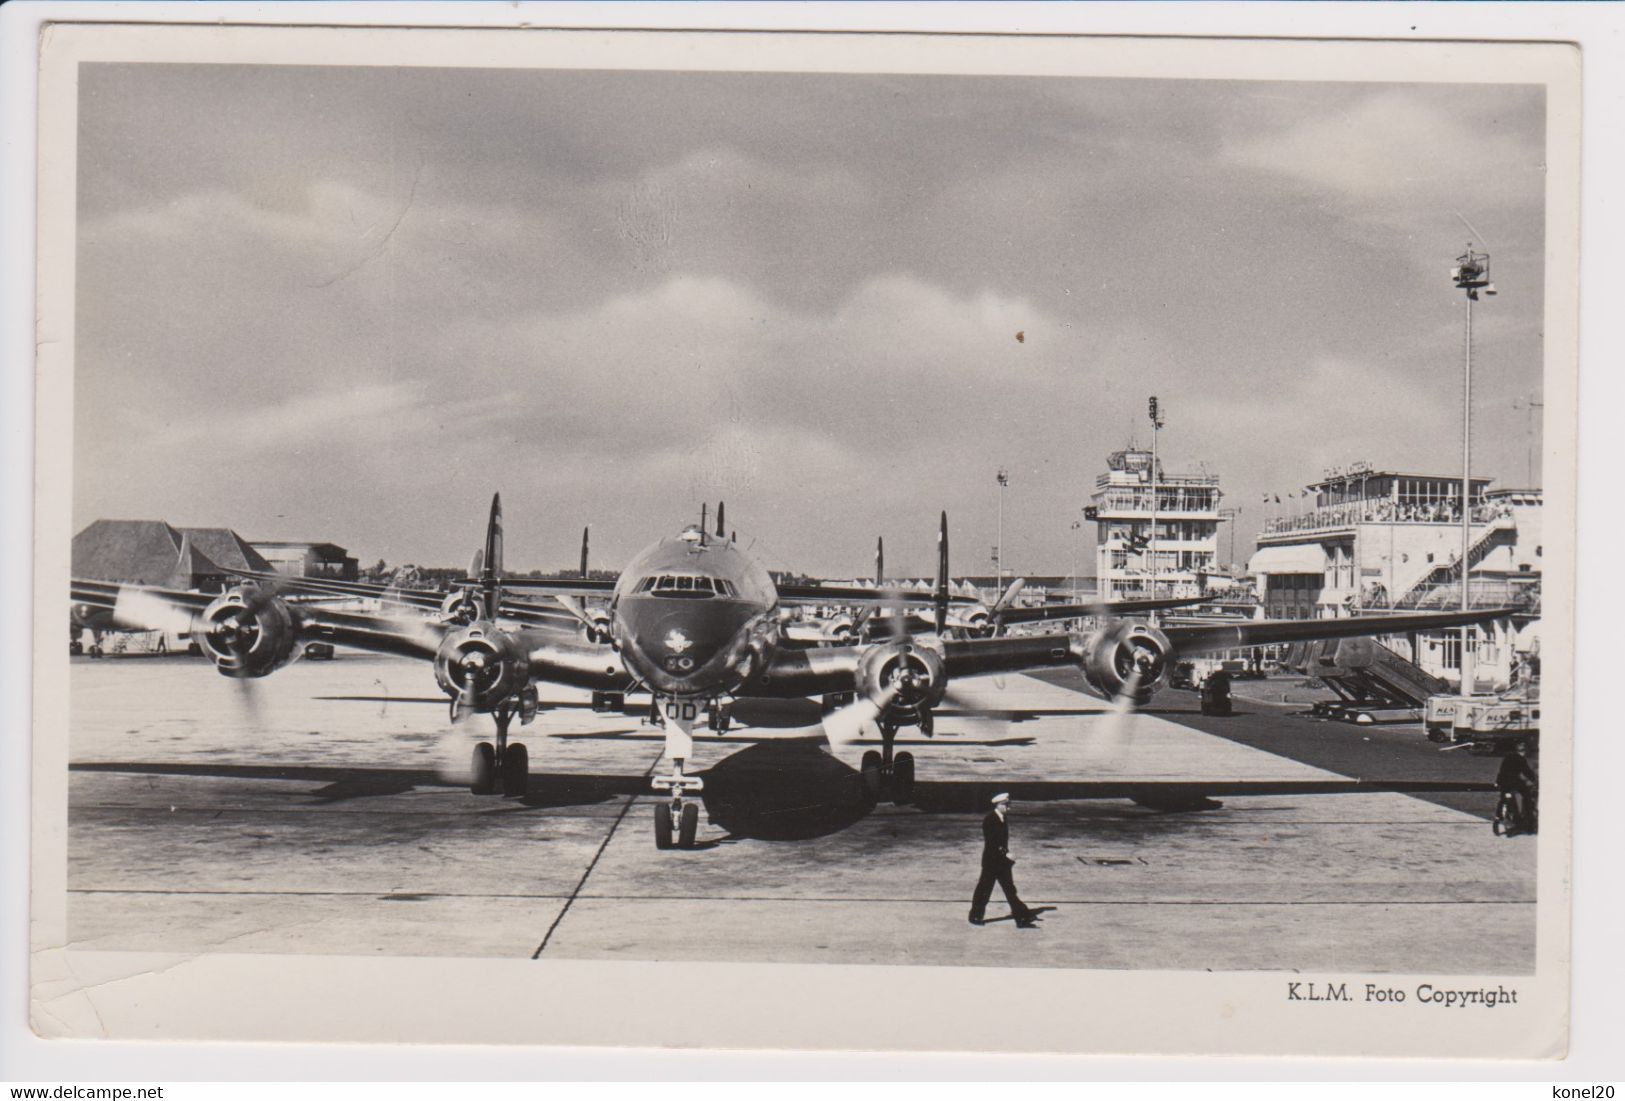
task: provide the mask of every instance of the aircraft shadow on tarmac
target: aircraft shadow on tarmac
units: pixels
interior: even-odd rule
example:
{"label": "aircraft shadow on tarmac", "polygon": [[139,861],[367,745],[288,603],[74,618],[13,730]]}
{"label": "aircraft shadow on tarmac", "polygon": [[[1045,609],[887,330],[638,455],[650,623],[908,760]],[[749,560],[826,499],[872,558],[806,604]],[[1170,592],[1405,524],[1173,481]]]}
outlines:
{"label": "aircraft shadow on tarmac", "polygon": [[[865,785],[861,773],[824,751],[822,737],[761,741],[723,759],[701,774],[706,782],[702,795],[709,819],[737,838],[768,840],[806,840],[842,831],[874,812],[878,803]],[[1134,804],[1142,823],[1146,813],[1176,815],[1221,809],[1220,796],[1321,795],[1384,792],[1486,791],[1494,785],[1435,781],[1367,781],[1356,779],[1285,781],[1218,780],[1214,781],[1025,781],[994,778],[974,780],[919,780],[907,804],[915,812],[931,815],[979,815],[985,812],[993,795],[1002,791],[1023,804],[1086,800],[1118,800]]]}
{"label": "aircraft shadow on tarmac", "polygon": [[[791,841],[821,837],[847,829],[875,811],[877,804],[859,772],[827,752],[822,734],[751,742],[699,773],[705,783],[701,796],[709,819],[735,839]],[[1355,779],[1252,781],[1015,780],[991,775],[983,780],[918,780],[908,801],[909,812],[931,815],[979,815],[985,811],[993,794],[1005,790],[1020,804],[1083,800],[1122,800],[1149,811],[1175,814],[1219,809],[1221,796],[1316,795],[1380,792],[1492,792],[1493,784],[1434,781],[1370,781]],[[465,781],[433,769],[209,763],[80,762],[69,765],[69,771],[307,782],[322,785],[305,794],[321,803],[402,794],[416,789],[463,788]],[[532,775],[526,794],[515,800],[491,799],[492,811],[599,805],[615,799],[650,794],[648,774],[586,774],[542,773]],[[955,738],[948,745],[972,744]]]}
{"label": "aircraft shadow on tarmac", "polygon": [[[795,729],[816,726],[822,720],[819,702],[809,699],[746,699],[734,701],[729,709],[735,721],[745,726],[766,729]],[[937,718],[962,718],[1017,723],[1043,718],[1105,716],[1110,710],[1105,702],[1086,697],[1090,705],[1075,708],[965,707],[945,707],[934,710]],[[377,703],[384,709],[391,705],[434,705],[444,708],[449,704],[445,696],[421,696],[355,695],[313,696],[319,701]],[[592,706],[584,701],[544,701],[541,706],[543,712],[551,710],[587,710]],[[612,713],[640,717],[649,714],[648,702],[634,700]],[[1197,708],[1139,708],[1138,712],[1146,714],[1197,714]],[[585,733],[565,736],[591,737],[596,735]]]}
{"label": "aircraft shadow on tarmac", "polygon": [[[69,771],[225,779],[298,781],[323,785],[305,793],[319,802],[338,802],[350,799],[399,795],[415,790],[441,788],[466,790],[467,780],[433,769],[292,765],[245,765],[181,762],[85,762],[69,764]],[[513,802],[534,808],[597,805],[615,798],[649,793],[647,774],[572,774],[532,775],[527,793]],[[514,805],[506,800],[495,800],[495,807]]]}

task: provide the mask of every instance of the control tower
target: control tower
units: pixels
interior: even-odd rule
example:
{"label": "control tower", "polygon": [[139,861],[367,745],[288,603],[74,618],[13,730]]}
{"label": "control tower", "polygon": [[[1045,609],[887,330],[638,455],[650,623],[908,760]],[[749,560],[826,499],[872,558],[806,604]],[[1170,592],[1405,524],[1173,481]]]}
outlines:
{"label": "control tower", "polygon": [[1202,596],[1206,577],[1217,565],[1220,490],[1218,475],[1167,475],[1151,450],[1130,447],[1110,454],[1107,473],[1098,476],[1087,517],[1096,521],[1097,571],[1102,599]]}

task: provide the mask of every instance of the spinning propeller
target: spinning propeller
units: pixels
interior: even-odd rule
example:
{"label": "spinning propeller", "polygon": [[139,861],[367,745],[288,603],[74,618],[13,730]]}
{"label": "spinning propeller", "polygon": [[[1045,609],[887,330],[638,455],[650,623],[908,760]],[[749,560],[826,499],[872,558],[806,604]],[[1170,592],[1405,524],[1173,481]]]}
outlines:
{"label": "spinning propeller", "polygon": [[[940,653],[933,647],[916,644],[911,636],[906,611],[899,593],[890,603],[893,638],[868,650],[861,659],[856,676],[856,700],[825,717],[823,726],[830,743],[836,747],[848,745],[868,726],[890,713],[905,722],[923,721],[943,698],[947,679]],[[939,639],[945,628],[949,603],[947,522],[945,510],[940,517],[938,540],[938,569],[932,600],[934,625]],[[876,587],[884,585],[883,543],[877,545]]]}

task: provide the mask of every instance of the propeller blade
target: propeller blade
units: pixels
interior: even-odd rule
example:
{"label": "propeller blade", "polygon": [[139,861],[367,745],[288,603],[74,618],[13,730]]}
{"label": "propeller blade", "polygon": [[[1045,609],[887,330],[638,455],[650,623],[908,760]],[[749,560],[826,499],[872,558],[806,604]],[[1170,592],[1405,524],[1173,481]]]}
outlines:
{"label": "propeller blade", "polygon": [[493,578],[499,577],[503,567],[503,535],[500,493],[494,493],[492,499],[484,549],[484,573]]}
{"label": "propeller blade", "polygon": [[589,568],[589,540],[590,526],[584,526],[582,536],[579,574],[582,579],[588,578]]}
{"label": "propeller blade", "polygon": [[857,740],[866,727],[873,724],[898,693],[899,689],[895,684],[885,688],[877,698],[863,696],[826,716],[823,721],[823,729],[832,747],[842,748]]}
{"label": "propeller blade", "polygon": [[884,564],[884,546],[883,537],[877,537],[877,544],[875,564],[875,584],[877,588],[883,588],[885,583]]}
{"label": "propeller blade", "polygon": [[719,540],[725,537],[725,503],[719,500],[717,514],[716,536]]}
{"label": "propeller blade", "polygon": [[451,706],[451,722],[455,724],[462,722],[474,713],[475,705],[473,686],[473,679],[471,675],[465,682]]}
{"label": "propeller blade", "polygon": [[1142,678],[1142,672],[1137,667],[1128,676],[1119,692],[1110,702],[1108,712],[1103,721],[1102,736],[1098,745],[1108,755],[1114,755],[1125,747],[1132,728],[1137,694]]}
{"label": "propeller blade", "polygon": [[576,598],[565,594],[556,594],[554,600],[585,626],[591,629],[596,627],[593,621],[585,612]]}
{"label": "propeller blade", "polygon": [[945,630],[946,626],[949,596],[948,590],[949,556],[948,534],[946,513],[944,509],[940,516],[938,547],[938,565],[934,598],[934,622],[936,634],[941,635]]}
{"label": "propeller blade", "polygon": [[479,575],[482,600],[482,618],[491,619],[495,617],[500,601],[499,583],[503,565],[503,535],[500,493],[493,493],[484,547],[483,567]]}
{"label": "propeller blade", "polygon": [[1015,578],[996,601],[990,611],[995,614],[1011,606],[1017,595],[1023,590],[1026,583],[1026,578]]}
{"label": "propeller blade", "polygon": [[233,695],[245,721],[250,728],[259,728],[261,724],[261,710],[256,682],[253,678],[240,677],[234,678],[236,686]]}
{"label": "propeller blade", "polygon": [[128,627],[177,633],[189,633],[205,630],[206,624],[202,617],[153,593],[144,590],[120,587],[111,613],[115,622]]}

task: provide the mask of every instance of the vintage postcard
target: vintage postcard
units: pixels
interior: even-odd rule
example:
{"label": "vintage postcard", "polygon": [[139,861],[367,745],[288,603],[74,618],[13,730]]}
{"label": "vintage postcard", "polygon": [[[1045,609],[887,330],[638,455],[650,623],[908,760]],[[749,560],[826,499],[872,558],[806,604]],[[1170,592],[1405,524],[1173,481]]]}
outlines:
{"label": "vintage postcard", "polygon": [[32,1023],[46,1037],[1191,1054],[1562,1057],[1568,1041],[1580,57],[1564,44],[59,24],[41,45]]}

